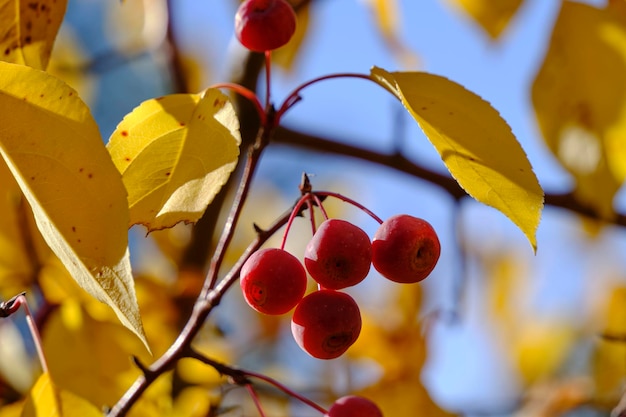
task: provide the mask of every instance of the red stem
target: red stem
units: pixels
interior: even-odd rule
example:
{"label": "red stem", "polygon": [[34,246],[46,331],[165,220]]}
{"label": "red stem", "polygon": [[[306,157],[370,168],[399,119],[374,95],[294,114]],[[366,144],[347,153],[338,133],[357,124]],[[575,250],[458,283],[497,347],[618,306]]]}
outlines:
{"label": "red stem", "polygon": [[[266,93],[265,108],[268,112],[271,104],[271,50],[267,50],[265,53],[265,71],[266,75],[265,79],[266,85]],[[278,121],[276,118],[275,122],[277,125]]]}
{"label": "red stem", "polygon": [[222,89],[228,89],[237,93],[249,100],[254,106],[260,118],[262,126],[266,121],[266,113],[256,93],[251,90],[246,88],[239,84],[226,82],[222,83],[217,83],[210,86],[209,88]]}
{"label": "red stem", "polygon": [[317,191],[314,193],[318,195],[334,197],[350,204],[360,209],[366,213],[381,225],[384,221],[376,215],[370,210],[361,204],[354,200],[338,193],[327,191]]}
{"label": "red stem", "polygon": [[261,417],[265,417],[265,415],[261,404],[257,394],[256,393],[252,385],[250,384],[245,384],[246,388],[250,395]]}
{"label": "red stem", "polygon": [[288,110],[297,102],[300,100],[300,92],[304,89],[311,85],[321,81],[339,78],[355,78],[364,79],[372,81],[372,79],[369,75],[358,73],[337,73],[335,74],[331,74],[315,78],[302,84],[292,91],[288,97],[284,101],[276,113],[276,124],[279,124],[280,119],[284,114]]}
{"label": "red stem", "polygon": [[299,212],[303,204],[308,201],[310,197],[306,194],[301,197],[296,204],[290,214],[283,236],[281,244],[280,249],[284,249],[286,243],[286,239],[294,219]]}
{"label": "red stem", "polygon": [[274,379],[265,375],[258,373],[250,371],[242,371],[242,373],[249,377],[253,377],[264,381],[274,386],[288,395],[297,399],[303,403],[317,410],[323,414],[327,414],[328,411],[313,401],[301,395]]}

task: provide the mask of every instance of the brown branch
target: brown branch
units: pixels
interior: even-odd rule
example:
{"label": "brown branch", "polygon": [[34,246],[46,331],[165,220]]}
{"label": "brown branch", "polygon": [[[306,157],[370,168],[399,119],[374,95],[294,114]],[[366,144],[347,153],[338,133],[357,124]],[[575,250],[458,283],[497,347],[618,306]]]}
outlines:
{"label": "brown branch", "polygon": [[[306,133],[283,127],[277,127],[272,142],[300,148],[304,148],[319,152],[340,155],[370,162],[396,170],[426,181],[442,189],[456,200],[469,196],[451,176],[439,173],[412,161],[400,153],[387,154],[352,145],[347,144],[336,138],[323,137]],[[626,214],[616,213],[614,217],[610,218],[605,217],[576,198],[573,192],[561,193],[548,193],[544,196],[546,206],[564,209],[576,214],[617,226],[626,227]]]}

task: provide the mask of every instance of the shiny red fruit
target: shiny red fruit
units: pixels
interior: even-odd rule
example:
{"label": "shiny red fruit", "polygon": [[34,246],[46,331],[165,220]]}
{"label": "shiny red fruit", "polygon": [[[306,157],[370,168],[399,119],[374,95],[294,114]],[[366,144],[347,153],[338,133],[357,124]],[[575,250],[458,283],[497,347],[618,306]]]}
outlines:
{"label": "shiny red fruit", "polygon": [[440,255],[440,244],[437,234],[431,225],[425,220],[404,214],[393,216],[383,222],[375,234],[372,243],[372,263],[375,269],[388,279],[400,283],[416,283],[426,278],[432,271],[436,265]]}
{"label": "shiny red fruit", "polygon": [[335,401],[324,417],[383,417],[382,412],[375,403],[368,399],[363,397],[353,395],[349,395],[341,398]]}
{"label": "shiny red fruit", "polygon": [[235,35],[243,46],[253,51],[262,52],[275,49],[284,45],[290,40],[294,33],[296,28],[296,15],[291,5],[285,0],[246,0],[240,4],[235,16]]}
{"label": "shiny red fruit", "polygon": [[313,279],[326,289],[340,289],[355,285],[362,281],[368,274],[371,264],[372,250],[370,238],[363,230],[350,222],[339,219],[329,219],[322,223],[305,249],[304,262],[307,270]]}
{"label": "shiny red fruit", "polygon": [[359,307],[352,297],[346,293],[330,290],[318,290],[304,297],[294,311],[291,323],[291,328],[294,339],[301,348],[310,355],[319,359],[331,359],[339,357],[357,340],[361,330],[362,322]]}
{"label": "shiny red fruit", "polygon": [[286,313],[296,306],[304,296],[307,285],[306,271],[299,260],[288,252],[277,248],[267,248],[253,253],[243,265],[240,276],[240,283],[245,300],[252,308],[264,314],[277,315]]}

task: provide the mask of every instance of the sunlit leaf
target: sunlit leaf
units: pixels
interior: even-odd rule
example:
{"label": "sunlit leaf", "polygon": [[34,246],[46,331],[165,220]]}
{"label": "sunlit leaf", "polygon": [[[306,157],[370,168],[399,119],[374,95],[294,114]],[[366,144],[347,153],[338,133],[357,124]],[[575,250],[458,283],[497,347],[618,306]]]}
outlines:
{"label": "sunlit leaf", "polygon": [[506,123],[492,106],[470,91],[443,77],[421,72],[398,72],[390,73],[379,68],[373,68],[371,78],[397,96],[415,119],[438,152],[449,171],[463,189],[475,199],[500,211],[512,220],[525,234],[532,246],[536,251],[536,233],[543,206],[543,192],[524,151]]}
{"label": "sunlit leaf", "polygon": [[[136,352],[141,352],[141,343],[126,328],[115,322],[97,320],[90,316],[84,307],[74,300],[68,300],[58,307],[49,317],[43,331],[43,344],[52,377],[60,388],[71,391],[100,407],[114,404],[140,373],[139,369],[132,363],[131,358]],[[148,363],[150,357],[146,352],[137,355],[144,363]]]}
{"label": "sunlit leaf", "polygon": [[33,240],[41,237],[35,235],[36,227],[31,220],[32,214],[16,181],[3,160],[0,160],[0,297],[7,299],[25,290],[35,282],[36,275],[35,266],[37,259],[37,246]]}
{"label": "sunlit leaf", "polygon": [[0,0],[0,60],[29,66],[39,69],[46,69],[57,33],[65,15],[67,0]]}
{"label": "sunlit leaf", "polygon": [[93,296],[112,307],[123,324],[132,330],[145,342],[135,295],[128,252],[128,208],[123,183],[102,142],[98,128],[87,107],[72,88],[47,73],[21,65],[0,62],[0,114],[12,115],[4,118],[0,134],[0,153],[11,170],[33,211],[37,225],[47,243],[78,283]]}
{"label": "sunlit leaf", "polygon": [[491,38],[496,39],[504,32],[510,21],[524,1],[525,0],[453,0],[480,25]]}
{"label": "sunlit leaf", "polygon": [[532,87],[532,99],[540,129],[548,147],[576,180],[575,192],[580,200],[606,218],[613,217],[613,197],[626,177],[626,81],[623,75],[626,70],[626,2],[611,2],[604,10],[577,2],[564,1],[555,24],[547,53]]}
{"label": "sunlit leaf", "polygon": [[69,391],[57,388],[48,373],[43,373],[40,377],[31,390],[24,407],[21,417],[102,417],[102,411],[86,400],[76,395]]}
{"label": "sunlit leaf", "polygon": [[144,224],[150,231],[171,227],[180,222],[196,222],[226,181],[236,165],[239,152],[240,138],[238,120],[233,107],[226,96],[216,89],[210,89],[202,94],[176,94],[146,101],[125,117],[111,137],[108,146],[109,151],[115,164],[121,173],[128,192],[128,201],[131,215],[129,224]]}

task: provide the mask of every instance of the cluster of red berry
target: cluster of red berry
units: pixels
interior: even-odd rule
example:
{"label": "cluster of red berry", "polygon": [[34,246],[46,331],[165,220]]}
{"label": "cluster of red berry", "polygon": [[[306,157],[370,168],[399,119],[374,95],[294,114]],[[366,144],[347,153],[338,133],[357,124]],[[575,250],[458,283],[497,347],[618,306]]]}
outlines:
{"label": "cluster of red berry", "polygon": [[[291,321],[291,328],[294,339],[303,350],[315,358],[332,359],[341,356],[359,337],[362,321],[358,305],[350,295],[340,290],[356,285],[366,278],[372,265],[383,276],[398,283],[416,283],[427,277],[435,267],[440,255],[440,244],[436,233],[430,224],[424,220],[405,214],[393,216],[384,222],[357,202],[333,193],[314,193],[303,188],[303,196],[292,212],[280,248],[266,248],[253,253],[243,265],[240,274],[240,283],[245,300],[255,311],[272,315],[284,314],[295,308]],[[253,51],[264,52],[269,63],[269,52],[286,44],[294,34],[296,27],[296,15],[287,0],[244,0],[238,8],[235,18],[235,34],[243,46]],[[365,231],[348,221],[328,217],[322,206],[320,195],[337,197],[362,209],[378,221],[380,226],[371,240]],[[314,233],[305,250],[304,263],[283,248],[291,223],[303,204],[309,205]],[[382,412],[374,402],[359,396],[350,395],[338,399],[323,416],[328,417],[382,417]],[[315,205],[323,211],[325,220],[317,228],[312,212]],[[309,274],[317,282],[318,289],[306,295]]]}
{"label": "cluster of red berry", "polygon": [[[395,215],[381,223],[372,240],[361,228],[347,221],[334,218],[329,219],[324,211],[325,218],[305,248],[304,264],[296,257],[282,248],[266,248],[253,253],[242,267],[240,283],[245,300],[252,308],[261,313],[275,315],[284,314],[295,308],[291,322],[291,328],[294,339],[305,352],[318,359],[331,359],[339,357],[356,341],[360,333],[362,323],[359,307],[353,298],[341,290],[355,285],[363,281],[369,273],[371,264],[384,277],[398,283],[416,283],[427,277],[436,265],[440,254],[440,244],[436,233],[430,224],[424,220],[405,214]],[[318,284],[318,289],[306,295],[308,275]],[[304,195],[300,202],[315,198],[318,205],[323,208],[315,193]],[[345,197],[339,196],[345,201],[353,202]],[[300,208],[297,204],[292,215]]]}

